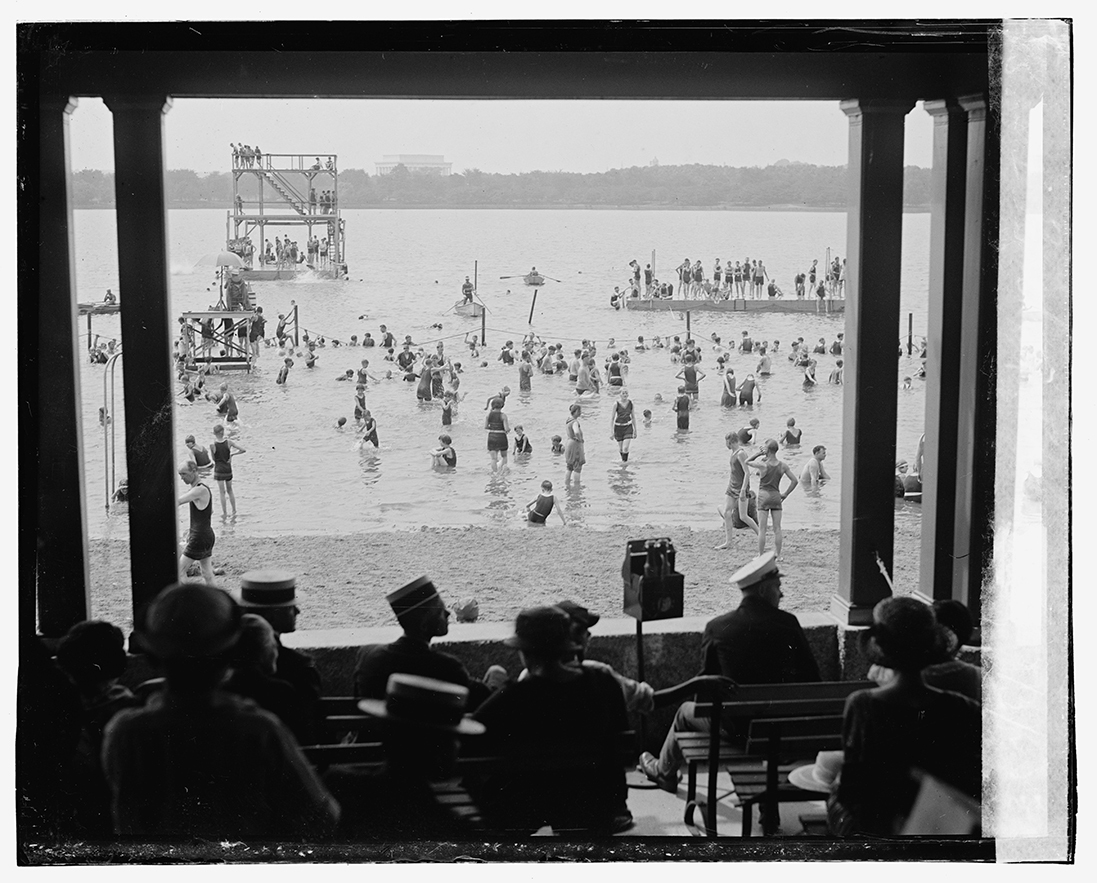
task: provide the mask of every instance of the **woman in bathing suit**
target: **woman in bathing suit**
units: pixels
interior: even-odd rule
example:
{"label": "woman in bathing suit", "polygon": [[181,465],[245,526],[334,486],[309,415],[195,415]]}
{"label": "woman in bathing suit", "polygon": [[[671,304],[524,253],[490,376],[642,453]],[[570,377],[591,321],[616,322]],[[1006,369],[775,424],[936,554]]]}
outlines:
{"label": "woman in bathing suit", "polygon": [[618,442],[620,455],[623,462],[628,462],[630,444],[636,433],[634,404],[629,398],[627,390],[622,389],[619,400],[614,405],[611,415],[611,437]]}
{"label": "woman in bathing suit", "polygon": [[720,403],[722,407],[736,407],[738,403],[737,398],[737,391],[735,374],[732,368],[728,367],[725,373],[723,381],[723,389]]}
{"label": "woman in bathing suit", "polygon": [[[765,457],[761,459],[752,458],[745,464],[759,471],[758,507],[759,515],[759,554],[764,553],[766,535],[769,517],[772,516],[775,540],[775,550],[779,560],[782,548],[783,536],[781,524],[783,500],[794,491],[798,484],[798,477],[785,463],[777,458],[778,444],[775,439],[767,439],[764,446]],[[780,479],[787,474],[791,483],[786,491],[782,493],[780,489]]]}
{"label": "woman in bathing suit", "polygon": [[726,492],[725,508],[721,511],[725,522],[726,537],[724,542],[716,546],[715,550],[722,550],[730,547],[734,527],[748,526],[758,534],[758,525],[750,510],[755,507],[755,495],[750,489],[750,477],[745,465],[747,460],[746,451],[743,445],[749,442],[749,433],[742,430],[728,432],[725,437],[726,445],[731,452],[730,461],[730,477]]}
{"label": "woman in bathing suit", "polygon": [[564,485],[570,485],[574,473],[577,481],[582,468],[586,461],[583,432],[579,420],[581,410],[579,404],[572,404],[569,410],[570,416],[566,424],[565,461],[567,471]]}
{"label": "woman in bathing suit", "polygon": [[499,459],[502,458],[502,471],[506,472],[509,445],[508,434],[510,428],[508,418],[502,411],[503,399],[496,398],[491,401],[491,409],[485,419],[485,430],[487,430],[487,448],[490,454],[493,474],[499,467]]}

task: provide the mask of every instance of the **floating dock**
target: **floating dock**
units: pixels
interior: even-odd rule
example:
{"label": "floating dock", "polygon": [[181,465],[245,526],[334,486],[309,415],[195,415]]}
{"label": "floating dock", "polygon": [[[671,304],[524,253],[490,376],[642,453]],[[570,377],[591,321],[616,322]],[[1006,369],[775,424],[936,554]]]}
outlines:
{"label": "floating dock", "polygon": [[640,311],[679,312],[771,312],[821,314],[844,313],[844,299],[792,298],[736,299],[721,300],[697,299],[627,298],[625,302],[626,309]]}

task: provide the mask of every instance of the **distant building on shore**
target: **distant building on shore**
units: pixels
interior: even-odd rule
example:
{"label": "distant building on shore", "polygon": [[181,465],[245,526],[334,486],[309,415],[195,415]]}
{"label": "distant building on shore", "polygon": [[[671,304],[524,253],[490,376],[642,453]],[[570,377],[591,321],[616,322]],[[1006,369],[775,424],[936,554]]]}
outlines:
{"label": "distant building on shore", "polygon": [[417,172],[447,176],[451,174],[452,163],[445,162],[444,155],[428,155],[412,154],[410,155],[384,155],[383,161],[375,163],[375,174],[380,175],[390,174],[399,164],[405,167],[411,172]]}

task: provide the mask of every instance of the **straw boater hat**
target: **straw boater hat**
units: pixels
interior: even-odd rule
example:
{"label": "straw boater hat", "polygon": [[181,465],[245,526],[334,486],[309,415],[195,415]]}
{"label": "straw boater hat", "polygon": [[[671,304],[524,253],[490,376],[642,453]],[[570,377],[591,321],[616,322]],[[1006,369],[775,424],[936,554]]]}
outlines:
{"label": "straw boater hat", "polygon": [[774,551],[769,551],[757,557],[734,573],[729,579],[730,583],[741,590],[750,588],[766,580],[781,576],[776,563],[776,555]]}
{"label": "straw boater hat", "polygon": [[209,658],[218,656],[236,644],[240,634],[241,609],[228,593],[215,587],[201,583],[176,583],[166,588],[139,613],[135,627],[138,642],[160,660],[171,660],[185,658]]}
{"label": "straw boater hat", "polygon": [[287,607],[296,606],[296,577],[288,571],[269,569],[246,571],[241,578],[241,584],[237,599],[239,604],[245,608],[268,607]]}
{"label": "straw boater hat", "polygon": [[405,615],[432,603],[441,603],[440,595],[430,578],[426,576],[422,576],[387,595],[386,598],[398,620],[402,620]]}
{"label": "straw boater hat", "polygon": [[910,597],[889,597],[879,602],[873,610],[873,623],[861,636],[862,646],[870,662],[896,670],[919,670],[929,665],[944,661],[951,657],[957,640],[954,633],[937,622],[933,610],[930,606]]}
{"label": "straw boater hat", "polygon": [[412,674],[394,673],[388,679],[385,700],[369,699],[359,700],[358,707],[364,713],[396,723],[411,724],[463,735],[478,735],[485,731],[484,725],[463,716],[468,697],[468,689],[458,685]]}

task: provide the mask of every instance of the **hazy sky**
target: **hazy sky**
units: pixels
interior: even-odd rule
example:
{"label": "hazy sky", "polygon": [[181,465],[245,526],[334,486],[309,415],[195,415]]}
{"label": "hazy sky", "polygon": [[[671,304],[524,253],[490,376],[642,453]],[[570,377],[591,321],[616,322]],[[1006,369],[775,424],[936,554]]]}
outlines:
{"label": "hazy sky", "polygon": [[[165,117],[167,167],[205,173],[230,169],[231,142],[246,143],[271,153],[337,153],[341,168],[361,168],[372,174],[384,154],[443,154],[456,173],[474,167],[486,172],[517,173],[536,170],[590,172],[648,164],[654,159],[665,165],[697,163],[736,166],[766,166],[783,159],[821,165],[841,165],[847,161],[849,123],[836,102],[584,101],[383,100],[179,99]],[[110,114],[99,99],[83,98],[72,119],[72,169],[113,169]],[[905,164],[930,166],[932,122],[919,105],[907,116]]]}

